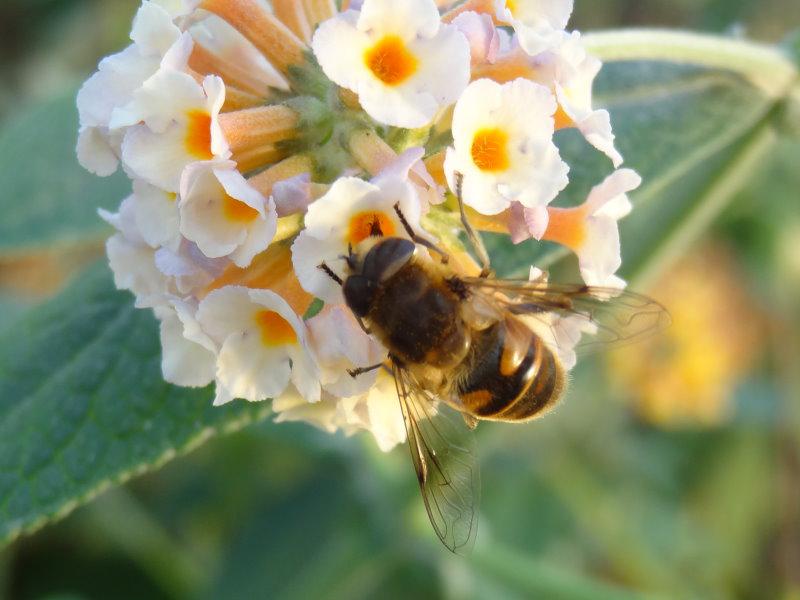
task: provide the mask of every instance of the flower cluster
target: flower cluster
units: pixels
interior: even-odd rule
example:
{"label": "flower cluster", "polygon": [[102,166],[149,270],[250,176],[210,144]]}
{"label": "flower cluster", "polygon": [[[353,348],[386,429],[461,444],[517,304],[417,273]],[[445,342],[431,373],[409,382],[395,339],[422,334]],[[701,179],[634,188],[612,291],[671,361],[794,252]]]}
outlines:
{"label": "flower cluster", "polygon": [[618,168],[623,160],[615,148],[608,112],[592,107],[592,82],[601,65],[583,49],[579,33],[564,30],[572,10],[572,0],[468,0],[454,7],[432,0],[344,0],[341,11],[329,0],[221,0],[144,0],[135,18],[128,48],[104,59],[77,95],[81,124],[76,152],[82,165],[99,176],[111,175],[120,165],[132,180],[132,191],[115,214],[101,214],[117,230],[106,245],[117,287],[133,291],[138,307],[152,308],[161,325],[164,378],[180,386],[216,385],[216,405],[238,398],[255,401],[271,398],[279,420],[308,420],[327,430],[370,430],[383,450],[405,439],[392,378],[380,369],[353,379],[346,371],[386,360],[386,350],[363,331],[344,303],[339,285],[316,267],[323,261],[342,277],[346,250],[369,236],[377,222],[383,235],[408,235],[393,206],[398,205],[410,228],[457,255],[465,269],[475,266],[440,216],[451,210],[456,178],[463,178],[463,199],[481,229],[506,232],[516,242],[531,238],[559,243],[576,253],[584,281],[597,285],[624,285],[614,274],[621,264],[617,221],[632,208],[626,194],[640,184],[632,170],[614,170],[579,207],[550,206],[568,184],[569,169],[553,140],[557,129],[576,128]]}

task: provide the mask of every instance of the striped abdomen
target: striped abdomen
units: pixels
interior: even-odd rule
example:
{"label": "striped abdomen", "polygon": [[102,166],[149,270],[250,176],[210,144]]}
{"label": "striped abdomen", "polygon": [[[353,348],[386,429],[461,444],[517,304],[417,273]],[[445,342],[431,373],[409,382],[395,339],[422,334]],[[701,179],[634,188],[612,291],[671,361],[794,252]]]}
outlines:
{"label": "striped abdomen", "polygon": [[532,330],[515,317],[509,316],[484,330],[474,334],[470,354],[467,359],[466,374],[457,385],[457,392],[465,409],[478,418],[511,421],[523,421],[533,418],[558,400],[564,388],[564,372],[553,353]]}

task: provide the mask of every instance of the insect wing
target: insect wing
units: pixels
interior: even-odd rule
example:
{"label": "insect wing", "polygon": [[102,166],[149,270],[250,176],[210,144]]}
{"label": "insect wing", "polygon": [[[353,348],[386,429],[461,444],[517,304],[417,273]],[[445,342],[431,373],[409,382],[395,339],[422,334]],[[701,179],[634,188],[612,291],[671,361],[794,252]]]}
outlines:
{"label": "insect wing", "polygon": [[466,278],[465,282],[473,291],[498,303],[513,314],[537,317],[544,319],[551,315],[561,317],[559,322],[548,324],[555,329],[556,338],[573,337],[562,342],[582,354],[625,345],[647,338],[666,328],[671,322],[669,314],[663,306],[651,298],[628,290],[572,284],[543,283],[524,280],[514,280]]}
{"label": "insect wing", "polygon": [[477,520],[480,491],[479,471],[473,431],[466,424],[461,414],[436,399],[419,385],[410,373],[394,362],[393,371],[406,428],[408,444],[424,503],[434,530],[444,545],[453,552],[459,554],[468,554],[472,547],[477,531]]}

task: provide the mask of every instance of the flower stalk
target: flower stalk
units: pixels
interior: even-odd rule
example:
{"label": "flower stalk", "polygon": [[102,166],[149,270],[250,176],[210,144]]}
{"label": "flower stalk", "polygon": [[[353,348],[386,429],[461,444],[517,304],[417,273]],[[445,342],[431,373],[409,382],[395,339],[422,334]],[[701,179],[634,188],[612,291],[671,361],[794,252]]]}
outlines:
{"label": "flower stalk", "polygon": [[784,52],[774,47],[749,41],[731,38],[725,39],[713,35],[684,31],[653,29],[628,29],[623,30],[591,33],[583,37],[587,50],[602,60],[611,61],[636,60],[660,60],[729,70],[740,74],[773,98],[785,98],[789,89],[798,81],[798,68]]}

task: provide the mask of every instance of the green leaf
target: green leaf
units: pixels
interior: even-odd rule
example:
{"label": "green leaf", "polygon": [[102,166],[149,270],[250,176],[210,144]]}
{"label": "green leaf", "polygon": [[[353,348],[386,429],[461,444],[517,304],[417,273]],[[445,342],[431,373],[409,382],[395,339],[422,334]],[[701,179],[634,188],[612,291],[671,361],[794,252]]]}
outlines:
{"label": "green leaf", "polygon": [[8,294],[0,293],[0,332],[14,323],[24,312],[27,307],[25,302],[14,296]]}
{"label": "green leaf", "polygon": [[212,389],[195,390],[173,387],[162,380],[160,369],[160,347],[156,324],[150,311],[134,310],[131,295],[114,290],[110,275],[104,267],[92,270],[55,299],[28,313],[19,323],[0,332],[0,541],[6,541],[63,515],[106,488],[159,465],[217,433],[237,429],[268,415],[268,405],[239,403],[220,408],[211,407]]}
{"label": "green leaf", "polygon": [[98,207],[113,209],[130,190],[130,182],[121,171],[109,178],[101,179],[85,171],[77,162],[75,151],[78,118],[75,106],[75,91],[31,108],[0,127],[0,209],[4,217],[0,220],[0,253],[18,252],[58,244],[70,244],[104,236],[108,228],[99,218],[96,212]]}
{"label": "green leaf", "polygon": [[799,68],[800,66],[800,28],[792,32],[787,36],[782,45],[785,48],[789,55],[794,61]]}
{"label": "green leaf", "polygon": [[[772,490],[780,488],[772,469],[780,452],[775,451],[774,442],[757,433],[744,431],[732,434],[715,449],[708,472],[699,482],[693,498],[693,510],[703,525],[706,539],[712,541],[705,576],[716,584],[716,588],[732,595],[746,583],[748,567],[758,561],[761,554],[759,543],[775,518],[776,504]],[[726,501],[735,495],[737,502]],[[761,485],[752,485],[753,481],[759,481]]]}

